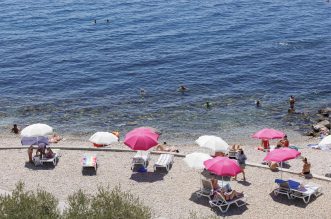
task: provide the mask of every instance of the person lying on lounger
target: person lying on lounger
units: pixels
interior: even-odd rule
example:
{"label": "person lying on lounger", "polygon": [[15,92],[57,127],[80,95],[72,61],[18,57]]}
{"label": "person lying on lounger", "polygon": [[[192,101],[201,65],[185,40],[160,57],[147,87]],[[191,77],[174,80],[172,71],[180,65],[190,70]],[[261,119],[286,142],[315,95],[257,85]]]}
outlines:
{"label": "person lying on lounger", "polygon": [[243,192],[238,192],[235,190],[228,191],[224,191],[224,189],[222,189],[218,191],[215,196],[217,198],[218,195],[220,195],[227,201],[229,201],[235,198],[241,197],[243,196]]}
{"label": "person lying on lounger", "polygon": [[173,147],[169,147],[165,145],[168,143],[164,142],[163,145],[157,145],[156,150],[158,151],[171,152],[175,152],[179,153],[179,150],[172,146]]}

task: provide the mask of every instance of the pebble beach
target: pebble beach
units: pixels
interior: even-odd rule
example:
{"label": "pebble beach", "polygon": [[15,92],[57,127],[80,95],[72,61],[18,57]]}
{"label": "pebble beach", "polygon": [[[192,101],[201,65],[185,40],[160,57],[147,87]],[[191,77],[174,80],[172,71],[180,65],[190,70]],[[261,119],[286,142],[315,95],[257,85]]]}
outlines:
{"label": "pebble beach", "polygon": [[[299,179],[302,183],[316,184],[322,187],[323,195],[312,199],[309,204],[305,204],[301,199],[288,200],[286,196],[279,195],[275,196],[272,192],[276,185],[273,181],[281,176],[281,172],[272,172],[268,169],[251,166],[247,166],[246,171],[247,182],[242,181],[242,176],[238,175],[238,181],[231,181],[230,184],[233,189],[244,192],[248,197],[247,206],[239,208],[232,206],[227,213],[223,214],[217,209],[210,208],[207,198],[198,197],[194,194],[200,187],[201,174],[196,170],[189,169],[183,161],[183,157],[175,157],[175,162],[168,173],[161,171],[153,172],[153,165],[159,155],[153,155],[146,173],[133,172],[130,168],[134,152],[92,151],[98,155],[98,168],[97,175],[82,175],[80,160],[83,154],[90,152],[79,150],[61,150],[61,157],[57,166],[37,167],[27,162],[27,149],[1,149],[0,156],[2,161],[1,170],[0,187],[1,191],[12,191],[18,181],[24,181],[27,190],[34,190],[42,188],[54,194],[61,202],[65,202],[66,198],[80,188],[91,194],[95,193],[99,186],[108,186],[112,188],[119,185],[123,190],[128,191],[139,198],[146,205],[152,207],[153,218],[188,218],[192,211],[202,216],[222,216],[234,218],[328,218],[330,213],[327,203],[331,198],[331,183],[323,180],[302,178],[295,174],[284,172],[281,177],[286,178]],[[330,171],[329,152],[311,149],[307,147],[299,149],[308,159],[312,164],[312,174],[323,175]],[[254,145],[243,145],[249,163],[260,164],[266,154],[256,150]],[[51,146],[64,147],[73,147],[92,148],[91,144],[86,141],[64,136],[65,140]],[[1,148],[20,147],[20,136],[9,136],[0,140]],[[180,144],[175,146],[180,149],[180,154],[186,154],[197,151],[207,152],[193,144]],[[302,166],[301,159],[289,160],[289,170],[300,173]],[[317,139],[306,139],[302,137],[295,145],[305,145],[309,143],[316,143]],[[122,142],[107,147],[109,148],[128,149]]]}

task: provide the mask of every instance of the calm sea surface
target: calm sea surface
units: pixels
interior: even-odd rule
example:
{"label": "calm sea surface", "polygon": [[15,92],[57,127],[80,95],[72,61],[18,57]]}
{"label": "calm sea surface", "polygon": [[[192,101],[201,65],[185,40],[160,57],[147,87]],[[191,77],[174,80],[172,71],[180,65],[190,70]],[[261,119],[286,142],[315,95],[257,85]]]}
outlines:
{"label": "calm sea surface", "polygon": [[[266,127],[298,129],[296,114],[287,114],[289,96],[294,95],[297,101],[296,108],[298,112],[315,112],[319,107],[331,105],[331,4],[324,1],[295,0],[291,1],[258,0],[190,1],[98,1],[2,0],[0,10],[0,123],[2,130],[8,129],[14,122],[22,126],[39,122],[50,124],[60,133],[82,134],[117,129],[124,133],[137,126],[150,126],[160,129],[163,133],[177,137],[210,133],[225,136],[239,135],[238,132],[251,133],[259,128]],[[190,89],[183,94],[176,90],[182,84]],[[255,99],[260,99],[262,107],[257,109],[254,104]],[[206,100],[213,104],[209,110],[204,107]],[[143,98],[139,92],[142,87],[147,92]]]}

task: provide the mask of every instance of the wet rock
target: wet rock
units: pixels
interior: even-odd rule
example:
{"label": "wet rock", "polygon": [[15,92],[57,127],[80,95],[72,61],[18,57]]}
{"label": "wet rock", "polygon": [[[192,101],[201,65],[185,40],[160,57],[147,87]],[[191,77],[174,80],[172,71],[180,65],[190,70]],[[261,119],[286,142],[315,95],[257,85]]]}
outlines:
{"label": "wet rock", "polygon": [[318,112],[323,115],[325,116],[329,116],[331,113],[331,107],[325,107],[327,108],[320,109]]}
{"label": "wet rock", "polygon": [[316,124],[312,126],[312,127],[315,132],[319,132],[321,129],[325,128],[325,126],[321,124]]}
{"label": "wet rock", "polygon": [[328,120],[324,120],[320,122],[317,124],[325,126],[327,129],[330,129],[330,121]]}
{"label": "wet rock", "polygon": [[309,131],[304,134],[307,136],[311,136],[315,137],[319,134],[318,133],[313,131]]}

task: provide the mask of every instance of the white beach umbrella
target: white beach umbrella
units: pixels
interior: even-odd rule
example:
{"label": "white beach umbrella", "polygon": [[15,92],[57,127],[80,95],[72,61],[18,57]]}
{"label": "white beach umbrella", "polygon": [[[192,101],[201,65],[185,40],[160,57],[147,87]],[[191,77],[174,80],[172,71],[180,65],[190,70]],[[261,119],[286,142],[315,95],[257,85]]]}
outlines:
{"label": "white beach umbrella", "polygon": [[111,133],[107,132],[97,132],[91,136],[89,140],[91,142],[97,144],[107,145],[116,142],[118,142],[118,137]]}
{"label": "white beach umbrella", "polygon": [[326,150],[330,150],[331,148],[331,135],[327,135],[329,136],[324,137],[319,144],[318,144],[320,148]]}
{"label": "white beach umbrella", "polygon": [[229,146],[222,138],[212,135],[202,135],[204,136],[200,136],[196,141],[197,144],[201,147],[209,148],[216,152],[224,152],[224,153],[228,150]]}
{"label": "white beach umbrella", "polygon": [[52,133],[53,132],[53,128],[48,125],[39,123],[35,124],[33,124],[26,127],[21,131],[21,136],[24,137],[32,137],[45,136]]}
{"label": "white beach umbrella", "polygon": [[185,156],[184,161],[190,168],[199,169],[203,169],[205,168],[203,162],[207,160],[213,158],[209,155],[204,153],[197,152],[193,152]]}

